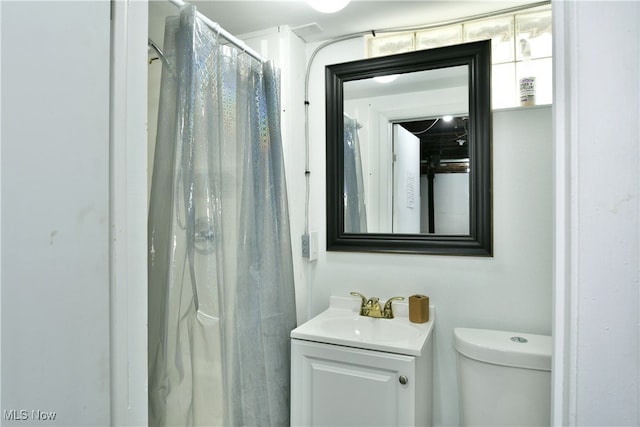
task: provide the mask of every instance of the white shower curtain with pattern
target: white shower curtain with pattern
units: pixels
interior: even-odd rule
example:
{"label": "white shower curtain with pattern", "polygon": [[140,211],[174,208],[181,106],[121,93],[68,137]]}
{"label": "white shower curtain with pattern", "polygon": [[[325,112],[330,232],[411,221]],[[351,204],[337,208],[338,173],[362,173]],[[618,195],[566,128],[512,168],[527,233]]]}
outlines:
{"label": "white shower curtain with pattern", "polygon": [[199,19],[194,6],[186,6],[166,23],[164,47],[166,62],[163,70],[149,217],[149,425],[218,425],[233,426],[248,425],[289,426],[289,333],[296,325],[292,258],[280,127],[279,78],[277,70],[270,64],[257,61],[228,43]]}

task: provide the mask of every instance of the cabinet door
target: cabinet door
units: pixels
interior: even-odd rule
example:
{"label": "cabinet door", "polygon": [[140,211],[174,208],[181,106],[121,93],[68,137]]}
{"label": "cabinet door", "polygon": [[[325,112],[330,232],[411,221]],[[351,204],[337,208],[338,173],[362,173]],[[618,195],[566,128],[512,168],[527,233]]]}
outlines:
{"label": "cabinet door", "polygon": [[319,426],[394,426],[415,424],[415,358],[413,357],[298,340],[292,340],[292,425]]}

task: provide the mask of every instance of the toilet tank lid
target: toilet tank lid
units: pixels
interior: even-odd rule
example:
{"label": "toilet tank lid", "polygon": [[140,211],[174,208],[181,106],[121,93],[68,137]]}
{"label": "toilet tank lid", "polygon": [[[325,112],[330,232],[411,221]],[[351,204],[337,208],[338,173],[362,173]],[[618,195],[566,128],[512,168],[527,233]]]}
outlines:
{"label": "toilet tank lid", "polygon": [[465,328],[454,328],[455,346],[458,352],[470,358],[484,362],[513,367],[551,371],[551,361],[552,341],[550,336],[503,331]]}

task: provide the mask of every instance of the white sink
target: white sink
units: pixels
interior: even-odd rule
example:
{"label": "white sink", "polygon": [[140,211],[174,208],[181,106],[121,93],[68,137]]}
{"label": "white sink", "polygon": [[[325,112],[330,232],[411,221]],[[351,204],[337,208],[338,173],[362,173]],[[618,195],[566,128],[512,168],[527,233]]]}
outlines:
{"label": "white sink", "polygon": [[291,338],[347,346],[417,356],[421,355],[423,347],[433,329],[434,317],[433,306],[430,310],[430,321],[420,324],[410,322],[408,318],[408,303],[394,301],[393,305],[395,318],[391,319],[371,318],[358,315],[361,301],[360,297],[342,297],[332,296],[329,308],[291,332]]}
{"label": "white sink", "polygon": [[318,327],[326,333],[351,340],[362,341],[392,342],[407,341],[414,339],[420,335],[420,328],[412,325],[399,319],[381,319],[383,320],[355,315],[351,315],[346,317],[339,317],[327,318],[319,320]]}

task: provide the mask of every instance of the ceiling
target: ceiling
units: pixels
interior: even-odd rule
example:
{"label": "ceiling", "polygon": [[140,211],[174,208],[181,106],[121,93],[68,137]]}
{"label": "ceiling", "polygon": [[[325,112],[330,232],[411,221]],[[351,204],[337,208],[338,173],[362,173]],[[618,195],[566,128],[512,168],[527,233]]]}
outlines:
{"label": "ceiling", "polygon": [[[237,0],[233,1],[199,0],[193,2],[200,12],[232,34],[239,36],[283,25],[289,26],[309,43],[327,40],[338,36],[365,31],[441,23],[532,3],[532,0],[439,0],[405,1],[352,0],[346,8],[336,14],[325,14],[315,11],[303,0],[273,1],[268,0],[256,1]],[[176,14],[177,8],[167,0],[149,0],[149,35],[158,45],[162,45],[164,22],[165,16]]]}

